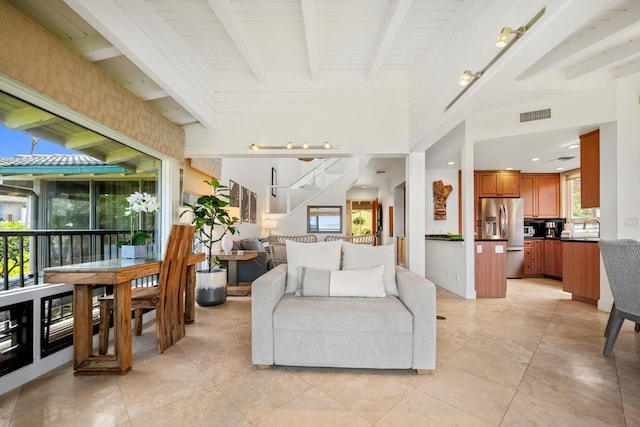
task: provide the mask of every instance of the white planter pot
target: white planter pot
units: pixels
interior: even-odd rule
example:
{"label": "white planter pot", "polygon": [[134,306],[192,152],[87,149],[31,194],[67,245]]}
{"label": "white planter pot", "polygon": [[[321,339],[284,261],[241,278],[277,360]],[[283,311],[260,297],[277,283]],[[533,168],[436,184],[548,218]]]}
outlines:
{"label": "white planter pot", "polygon": [[222,304],[226,302],[227,292],[227,271],[224,269],[216,269],[211,272],[203,271],[196,272],[196,283],[195,294],[196,302],[201,306],[210,306]]}
{"label": "white planter pot", "polygon": [[121,248],[121,252],[120,254],[121,258],[130,259],[141,258],[145,258],[147,253],[147,245],[123,245]]}

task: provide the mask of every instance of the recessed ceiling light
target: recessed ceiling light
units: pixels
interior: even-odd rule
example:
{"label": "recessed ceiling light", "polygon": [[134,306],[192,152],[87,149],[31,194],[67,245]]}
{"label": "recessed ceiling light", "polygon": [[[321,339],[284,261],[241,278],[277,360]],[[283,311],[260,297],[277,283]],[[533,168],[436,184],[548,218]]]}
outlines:
{"label": "recessed ceiling light", "polygon": [[363,185],[362,188],[365,189],[367,188],[367,185]]}
{"label": "recessed ceiling light", "polygon": [[530,160],[530,161],[535,162],[540,160],[539,158],[535,157],[531,159]]}
{"label": "recessed ceiling light", "polygon": [[456,163],[454,161],[450,161],[446,164],[450,165],[454,165]]}
{"label": "recessed ceiling light", "polygon": [[569,145],[568,148],[571,149],[579,148],[579,144],[571,144],[573,145]]}
{"label": "recessed ceiling light", "polygon": [[507,167],[506,170],[513,170],[513,168],[511,167]]}
{"label": "recessed ceiling light", "polygon": [[566,169],[563,167],[560,167],[556,168],[556,170],[560,171]]}

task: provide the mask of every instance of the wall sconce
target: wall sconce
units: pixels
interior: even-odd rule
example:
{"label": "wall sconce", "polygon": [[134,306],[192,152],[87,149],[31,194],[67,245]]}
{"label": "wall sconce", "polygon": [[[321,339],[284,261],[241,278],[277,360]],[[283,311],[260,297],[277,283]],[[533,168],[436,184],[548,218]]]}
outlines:
{"label": "wall sconce", "polygon": [[514,31],[511,27],[503,27],[495,42],[496,47],[503,48],[509,43],[509,39],[512,35],[516,35],[513,40],[515,40],[521,36],[526,32],[527,28],[525,27],[520,27]]}
{"label": "wall sconce", "polygon": [[466,69],[459,79],[459,84],[463,86],[465,86],[470,83],[470,82],[473,78],[473,80],[480,78],[482,76],[482,72],[478,72],[474,73]]}
{"label": "wall sconce", "polygon": [[309,150],[326,150],[335,148],[326,140],[321,146],[314,146],[310,145],[307,141],[303,142],[302,146],[294,146],[293,142],[289,141],[285,146],[261,146],[257,144],[251,144],[249,148],[253,151],[270,150],[283,150],[281,149],[290,150],[296,149]]}

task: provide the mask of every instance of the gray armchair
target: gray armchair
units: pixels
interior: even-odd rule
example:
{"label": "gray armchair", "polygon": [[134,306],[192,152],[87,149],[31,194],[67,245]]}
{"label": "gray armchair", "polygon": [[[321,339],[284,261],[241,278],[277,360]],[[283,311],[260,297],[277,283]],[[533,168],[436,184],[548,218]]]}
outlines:
{"label": "gray armchair", "polygon": [[614,298],[614,302],[605,331],[606,341],[604,351],[604,356],[609,356],[625,319],[636,322],[635,331],[640,332],[640,242],[629,239],[619,240],[599,240],[599,245],[607,275]]}

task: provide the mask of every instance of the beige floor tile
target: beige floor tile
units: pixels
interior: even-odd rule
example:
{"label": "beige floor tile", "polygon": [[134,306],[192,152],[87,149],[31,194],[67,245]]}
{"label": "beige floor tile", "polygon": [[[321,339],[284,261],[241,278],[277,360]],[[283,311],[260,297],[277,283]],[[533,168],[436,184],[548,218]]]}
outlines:
{"label": "beige floor tile", "polygon": [[400,401],[406,395],[414,389],[410,386],[383,371],[369,370],[356,370],[356,372],[347,371],[333,380],[318,386],[319,390],[371,423],[375,423]]}
{"label": "beige floor tile", "polygon": [[262,372],[251,365],[251,297],[231,297],[221,306],[196,308],[196,323],[187,326],[186,336],[163,354],[158,354],[154,320],[145,323],[142,337],[133,337],[133,371],[122,377],[75,377],[70,363],[0,397],[0,425],[61,425],[76,426],[185,425],[294,426],[374,425],[378,426],[505,425],[617,425],[640,426],[640,335],[633,331],[633,322],[625,322],[609,359],[602,356],[607,315],[593,306],[573,301],[561,289],[561,282],[546,279],[509,280],[506,299],[466,300],[438,287],[438,314],[447,318],[437,321],[437,369],[430,375],[417,375],[413,370],[383,370],[275,367]]}
{"label": "beige floor tile", "polygon": [[370,423],[321,392],[316,389],[311,389],[267,414],[254,421],[253,425],[260,427],[302,426],[309,427],[319,427],[323,426],[338,427],[342,426],[347,427],[370,426]]}
{"label": "beige floor tile", "polygon": [[504,386],[452,367],[444,366],[433,373],[417,390],[436,398],[494,425],[498,425],[502,419],[516,391],[515,388]]}
{"label": "beige floor tile", "polygon": [[380,421],[376,423],[376,427],[395,427],[399,426],[408,427],[416,427],[463,426],[467,427],[482,426],[489,426],[493,425],[471,415],[447,403],[416,390],[411,393],[383,417]]}
{"label": "beige floor tile", "polygon": [[622,404],[615,366],[611,360],[598,360],[590,356],[578,353],[562,352],[551,349],[539,348],[534,357],[518,390],[541,400],[548,401],[558,405],[562,405],[573,411],[613,424],[620,424],[624,422],[622,414]]}
{"label": "beige floor tile", "polygon": [[10,424],[17,427],[24,426],[85,426],[89,425],[102,426],[109,426],[126,425],[129,421],[126,404],[115,382],[99,391],[94,391],[73,399],[61,401],[48,405],[31,406],[26,410],[16,411]]}
{"label": "beige floor tile", "polygon": [[[137,418],[142,415],[150,413],[175,401],[189,397],[214,388],[214,386],[207,377],[203,375],[194,363],[190,361],[183,361],[179,363],[175,363],[174,359],[170,359],[166,362],[158,363],[149,363],[143,367],[138,367],[118,380],[123,397],[127,403],[127,408],[131,419]],[[156,360],[163,359],[157,356]]]}
{"label": "beige floor tile", "polygon": [[620,423],[614,424],[590,417],[582,412],[573,408],[564,405],[535,398],[524,393],[518,392],[514,398],[505,416],[501,426],[505,427],[518,426],[543,426],[590,427],[603,427],[624,426],[624,423]]}
{"label": "beige floor tile", "polygon": [[309,390],[312,386],[280,366],[265,370],[254,369],[243,375],[226,382],[217,385],[217,387],[251,422],[272,411]]}
{"label": "beige floor tile", "polygon": [[525,372],[528,365],[524,362],[516,360],[507,355],[497,355],[474,349],[465,347],[451,357],[446,366],[453,367],[497,383],[514,388],[518,386]]}
{"label": "beige floor tile", "polygon": [[226,426],[233,427],[250,425],[250,421],[216,388],[196,393],[188,397],[174,401],[149,413],[144,414],[132,420],[132,426],[148,427],[146,426],[160,427],[165,426],[169,427],[178,426]]}
{"label": "beige floor tile", "polygon": [[20,390],[19,388],[0,396],[0,426],[8,426],[10,422],[12,416],[19,397]]}

